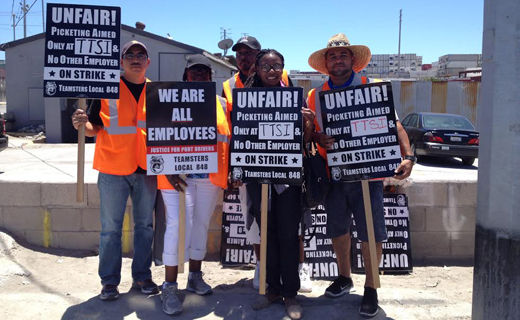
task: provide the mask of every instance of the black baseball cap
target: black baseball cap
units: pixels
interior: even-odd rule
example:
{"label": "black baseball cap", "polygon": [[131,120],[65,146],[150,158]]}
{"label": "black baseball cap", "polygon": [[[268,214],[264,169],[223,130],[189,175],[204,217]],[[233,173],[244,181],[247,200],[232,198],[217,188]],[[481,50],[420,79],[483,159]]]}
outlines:
{"label": "black baseball cap", "polygon": [[187,57],[187,60],[186,69],[196,65],[202,65],[208,67],[210,70],[211,68],[211,64],[209,59],[201,54],[194,54],[196,55],[191,55]]}
{"label": "black baseball cap", "polygon": [[261,46],[257,39],[255,37],[249,36],[245,36],[241,38],[237,41],[237,43],[232,47],[232,51],[237,51],[237,50],[240,45],[244,45],[247,46],[252,49],[257,50],[261,50]]}

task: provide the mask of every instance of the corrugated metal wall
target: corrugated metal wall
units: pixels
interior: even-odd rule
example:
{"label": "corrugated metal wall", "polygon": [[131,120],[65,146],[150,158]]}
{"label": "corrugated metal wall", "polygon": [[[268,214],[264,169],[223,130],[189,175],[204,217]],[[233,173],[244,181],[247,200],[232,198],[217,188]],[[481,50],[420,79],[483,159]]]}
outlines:
{"label": "corrugated metal wall", "polygon": [[433,112],[458,114],[466,116],[478,129],[477,114],[477,109],[480,85],[480,82],[468,81],[410,81],[392,80],[392,89],[394,97],[394,103],[398,114],[401,119],[411,112]]}

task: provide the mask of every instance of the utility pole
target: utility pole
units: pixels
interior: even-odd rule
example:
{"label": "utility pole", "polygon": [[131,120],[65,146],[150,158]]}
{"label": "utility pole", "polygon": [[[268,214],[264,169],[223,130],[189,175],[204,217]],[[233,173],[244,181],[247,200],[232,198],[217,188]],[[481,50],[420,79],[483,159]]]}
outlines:
{"label": "utility pole", "polygon": [[[520,154],[514,151],[520,144],[519,126],[520,122],[520,113],[515,102],[520,101],[520,93],[510,85],[520,81],[520,74],[512,69],[517,65],[520,54],[518,50],[518,40],[520,36],[520,2],[516,0],[484,0],[484,17],[482,49],[482,78],[478,108],[478,118],[480,135],[475,250],[472,309],[472,320],[499,319],[518,319],[520,312],[520,209],[518,201],[520,174],[518,167],[520,160]],[[504,149],[513,151],[504,153]]]}
{"label": "utility pole", "polygon": [[44,11],[44,0],[41,0],[42,8],[42,26],[43,32],[47,31],[45,29]]}
{"label": "utility pole", "polygon": [[27,12],[28,12],[25,0],[23,0],[23,9],[22,7],[23,15],[24,32],[24,38],[26,38],[26,29],[27,31],[26,18]]}
{"label": "utility pole", "polygon": [[401,57],[400,53],[401,41],[401,32],[402,14],[402,9],[400,9],[399,20],[399,32],[398,49],[397,67],[397,72],[399,75],[400,71],[400,63]]}
{"label": "utility pole", "polygon": [[16,40],[16,24],[15,20],[16,16],[13,12],[12,16],[13,22],[12,26],[13,28],[13,41]]}
{"label": "utility pole", "polygon": [[398,55],[400,56],[401,39],[401,31],[402,15],[402,9],[400,9],[399,22],[399,33],[398,50]]}

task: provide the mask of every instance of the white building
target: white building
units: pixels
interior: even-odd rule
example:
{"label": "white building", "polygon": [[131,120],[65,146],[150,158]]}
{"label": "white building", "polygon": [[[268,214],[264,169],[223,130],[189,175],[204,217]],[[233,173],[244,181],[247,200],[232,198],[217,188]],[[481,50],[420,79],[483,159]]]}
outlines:
{"label": "white building", "polygon": [[410,73],[421,70],[422,62],[422,56],[418,56],[415,54],[373,54],[371,60],[365,69],[361,73],[370,77],[381,78],[386,78],[391,77],[396,78],[401,77],[406,78],[410,78]]}

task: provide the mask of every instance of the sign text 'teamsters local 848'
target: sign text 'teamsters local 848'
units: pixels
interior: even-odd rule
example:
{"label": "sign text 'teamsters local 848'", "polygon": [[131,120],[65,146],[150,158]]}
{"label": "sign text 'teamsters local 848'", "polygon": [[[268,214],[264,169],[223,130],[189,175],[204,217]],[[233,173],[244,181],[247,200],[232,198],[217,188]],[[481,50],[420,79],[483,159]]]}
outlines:
{"label": "sign text 'teamsters local 848'", "polygon": [[302,174],[302,116],[301,112],[303,88],[245,88],[233,90],[232,133],[230,161],[232,175],[235,180],[241,180],[245,182],[253,181],[261,183],[294,184],[301,184]]}
{"label": "sign text 'teamsters local 848'", "polygon": [[[168,174],[213,173],[218,171],[217,142],[218,134],[217,127],[216,90],[214,82],[148,82],[146,86],[146,98],[147,166],[149,175]],[[220,109],[221,117],[225,117],[225,111]],[[219,103],[221,108],[226,103],[223,101]]]}
{"label": "sign text 'teamsters local 848'", "polygon": [[342,89],[320,92],[320,97],[322,127],[325,134],[334,137],[335,141],[332,150],[327,150],[327,160],[331,174],[331,178],[335,181],[352,181],[393,176],[395,170],[401,162],[401,154],[397,136],[396,117],[394,108],[391,82],[380,82]]}
{"label": "sign text 'teamsters local 848'", "polygon": [[115,7],[63,4],[47,3],[47,20],[45,46],[44,79],[44,97],[96,98],[119,99],[120,61],[120,7]]}

